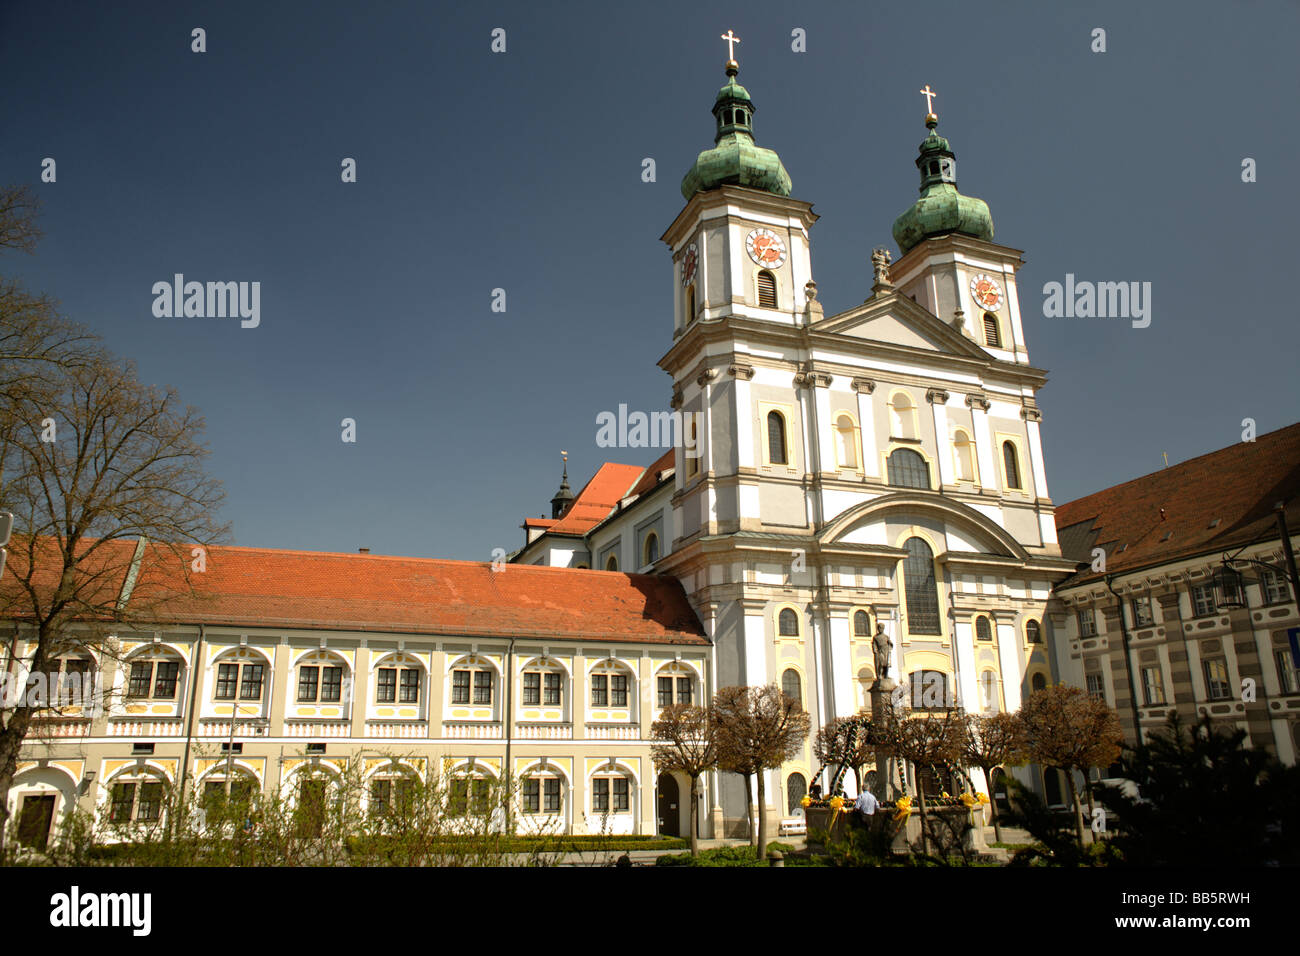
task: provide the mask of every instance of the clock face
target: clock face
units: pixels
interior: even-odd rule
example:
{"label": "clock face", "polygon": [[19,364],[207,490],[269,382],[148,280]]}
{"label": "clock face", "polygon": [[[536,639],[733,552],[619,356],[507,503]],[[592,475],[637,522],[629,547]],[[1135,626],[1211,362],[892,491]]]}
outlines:
{"label": "clock face", "polygon": [[974,275],[970,281],[970,288],[971,294],[976,303],[982,308],[989,311],[997,311],[1000,307],[1002,300],[1002,291],[997,281],[992,277],[986,274],[981,273]]}
{"label": "clock face", "polygon": [[697,268],[698,256],[698,251],[695,242],[687,246],[682,261],[682,277],[683,286],[687,286],[694,280]]}
{"label": "clock face", "polygon": [[758,265],[770,268],[778,268],[785,263],[787,256],[785,245],[777,234],[768,229],[760,228],[750,232],[746,238],[746,248],[752,260]]}

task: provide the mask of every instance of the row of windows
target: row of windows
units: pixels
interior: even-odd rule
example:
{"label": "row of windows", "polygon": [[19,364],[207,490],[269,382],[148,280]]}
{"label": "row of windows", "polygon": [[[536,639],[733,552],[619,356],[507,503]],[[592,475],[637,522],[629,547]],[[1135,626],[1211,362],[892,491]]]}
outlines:
{"label": "row of windows", "polygon": [[[1280,573],[1267,569],[1262,569],[1259,578],[1261,596],[1265,606],[1290,601],[1290,587],[1285,577]],[[1197,584],[1190,587],[1190,599],[1194,618],[1217,614],[1218,609],[1213,586],[1209,584]],[[1155,623],[1151,596],[1142,596],[1129,599],[1129,609],[1133,627],[1145,627]],[[1098,632],[1094,608],[1082,608],[1075,611],[1080,638],[1095,637]]]}
{"label": "row of windows", "polygon": [[[1203,658],[1201,665],[1207,699],[1211,701],[1227,700],[1233,696],[1229,678],[1226,658],[1219,656]],[[1158,665],[1152,664],[1140,668],[1140,678],[1145,706],[1160,706],[1168,703],[1165,693],[1162,668]],[[1293,694],[1300,692],[1300,669],[1293,663],[1289,649],[1275,650],[1275,663],[1280,681],[1281,694]],[[1098,671],[1086,675],[1087,689],[1091,695],[1100,699],[1105,699],[1103,676]]]}
{"label": "row of windows", "polygon": [[[895,449],[886,459],[886,479],[891,486],[926,489],[931,488],[929,464],[921,454],[911,449]],[[768,464],[790,464],[786,417],[778,410],[771,410],[766,415]],[[836,419],[837,466],[843,468],[860,469],[856,423],[845,413]],[[975,444],[964,430],[958,429],[954,434],[954,447],[958,481],[975,482]],[[918,440],[910,400],[900,392],[891,404],[894,438],[913,441]],[[1016,444],[1005,439],[1002,444],[1004,482],[1007,490],[1024,490]]]}

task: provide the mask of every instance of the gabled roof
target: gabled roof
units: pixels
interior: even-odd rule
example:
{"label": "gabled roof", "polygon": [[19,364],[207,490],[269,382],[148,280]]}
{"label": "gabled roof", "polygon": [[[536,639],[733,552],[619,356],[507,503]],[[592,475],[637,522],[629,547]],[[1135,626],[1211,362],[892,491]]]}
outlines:
{"label": "gabled roof", "polygon": [[[1287,519],[1292,535],[1300,530],[1300,423],[1186,461],[1057,507],[1054,515],[1064,555],[1081,563],[1092,561],[1091,548],[1105,549],[1107,574],[1154,565],[1199,554],[1238,548],[1254,540],[1278,536],[1274,506],[1279,501],[1287,501]],[[1088,569],[1061,583],[1062,588],[1103,577]]]}
{"label": "gabled roof", "polygon": [[644,471],[643,467],[608,462],[603,464],[578,494],[563,516],[550,529],[551,533],[582,535],[596,526],[613,510]]}
{"label": "gabled roof", "polygon": [[[191,574],[193,594],[183,586],[188,550],[177,556],[159,547],[146,548],[135,592],[140,595],[172,592],[176,595],[156,610],[159,623],[430,634],[452,637],[525,637],[625,643],[708,644],[707,638],[678,581],[670,577],[507,564],[495,572],[488,563],[350,554],[226,547],[208,548],[205,572]],[[115,542],[114,550],[134,549],[134,542]]]}

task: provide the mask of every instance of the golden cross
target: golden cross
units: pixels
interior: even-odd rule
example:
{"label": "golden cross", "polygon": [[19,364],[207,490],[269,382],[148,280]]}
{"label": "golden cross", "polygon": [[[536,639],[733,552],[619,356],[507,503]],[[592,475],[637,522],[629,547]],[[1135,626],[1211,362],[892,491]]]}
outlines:
{"label": "golden cross", "polygon": [[721,38],[728,42],[728,56],[729,60],[734,60],[734,44],[740,42],[740,38],[734,36],[731,30],[729,29],[727,34],[721,36]]}
{"label": "golden cross", "polygon": [[919,91],[919,92],[927,98],[927,113],[932,113],[932,99],[937,96],[937,93],[931,90],[928,83],[925,88]]}

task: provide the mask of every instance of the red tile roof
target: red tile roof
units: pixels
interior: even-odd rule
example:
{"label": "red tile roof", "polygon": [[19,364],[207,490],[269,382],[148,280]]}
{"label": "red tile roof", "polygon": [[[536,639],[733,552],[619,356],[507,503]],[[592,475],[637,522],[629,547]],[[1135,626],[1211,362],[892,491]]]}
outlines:
{"label": "red tile roof", "polygon": [[[205,572],[191,575],[195,593],[187,593],[178,558],[161,548],[149,547],[130,604],[143,603],[165,592],[173,595],[158,610],[159,623],[197,624],[430,634],[452,637],[524,637],[628,643],[709,644],[678,580],[663,576],[514,565],[495,572],[485,563],[352,554],[223,547],[208,549]],[[114,542],[112,550],[127,561],[115,561],[110,590],[120,588],[135,542]],[[6,573],[8,587],[0,588],[0,607],[15,587],[15,579]]]}
{"label": "red tile roof", "polygon": [[627,493],[624,498],[642,495],[654,489],[662,479],[664,473],[675,468],[675,449],[670,448],[667,452],[643,471],[639,479]]}
{"label": "red tile roof", "polygon": [[[1090,548],[1105,548],[1107,573],[1140,568],[1198,554],[1238,548],[1251,541],[1277,535],[1274,504],[1286,500],[1289,531],[1300,532],[1300,423],[1172,466],[1056,507],[1055,520],[1065,550],[1067,541],[1075,543],[1075,552],[1065,556],[1090,563]],[[1062,583],[1067,586],[1102,577],[1088,569]]]}
{"label": "red tile roof", "polygon": [[606,518],[645,470],[642,466],[604,463],[578,494],[563,517],[550,529],[552,533],[579,535],[585,534]]}

